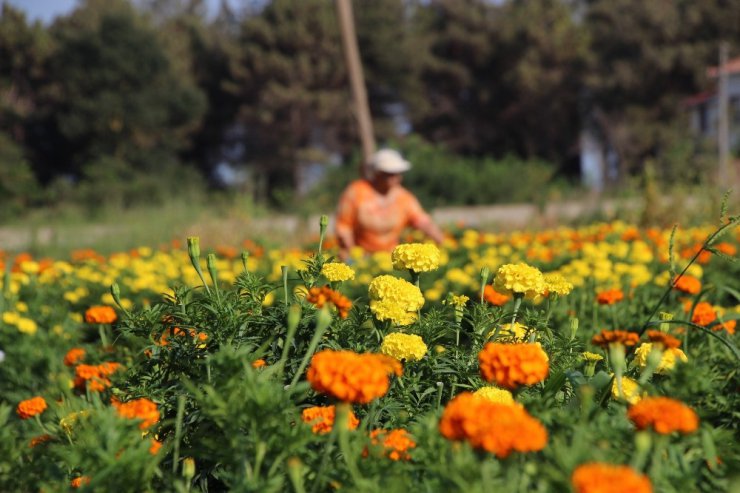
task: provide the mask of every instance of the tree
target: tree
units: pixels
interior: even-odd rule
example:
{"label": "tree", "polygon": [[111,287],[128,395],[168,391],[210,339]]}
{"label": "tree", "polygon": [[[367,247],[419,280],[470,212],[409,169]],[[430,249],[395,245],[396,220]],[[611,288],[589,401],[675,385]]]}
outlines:
{"label": "tree", "polygon": [[177,168],[177,153],[188,145],[188,136],[196,127],[205,108],[204,96],[182,73],[164,48],[152,26],[125,0],[87,0],[68,17],[58,20],[50,30],[58,44],[49,68],[53,84],[48,89],[49,96],[45,121],[51,145],[46,147],[47,160],[59,166],[54,173],[62,171],[79,176],[91,175],[90,167],[105,159],[122,163],[120,169],[130,167],[142,176],[150,175],[148,182],[162,181],[162,172],[168,169],[175,173]]}
{"label": "tree", "polygon": [[239,59],[232,66],[229,87],[238,98],[240,111],[239,118],[247,133],[246,147],[248,156],[261,172],[267,175],[271,186],[288,186],[296,189],[301,181],[301,169],[304,162],[325,161],[331,152],[345,150],[356,142],[354,126],[350,111],[350,98],[337,20],[331,3],[320,0],[291,1],[275,0],[267,5],[256,15],[248,17],[242,23],[239,39]]}

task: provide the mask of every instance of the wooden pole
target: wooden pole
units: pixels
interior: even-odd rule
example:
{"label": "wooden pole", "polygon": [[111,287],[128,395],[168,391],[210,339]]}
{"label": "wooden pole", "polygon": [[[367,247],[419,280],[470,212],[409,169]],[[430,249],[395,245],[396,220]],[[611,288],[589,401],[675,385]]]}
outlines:
{"label": "wooden pole", "polygon": [[368,177],[367,163],[370,157],[375,151],[376,147],[363,72],[355,30],[351,0],[335,0],[339,19],[343,45],[350,81],[356,115],[358,122],[363,154],[363,162],[361,166],[361,176]]}
{"label": "wooden pole", "polygon": [[718,115],[719,119],[718,126],[718,151],[719,155],[718,180],[720,187],[727,187],[731,178],[730,173],[729,159],[730,155],[729,142],[729,99],[727,66],[728,52],[728,44],[723,41],[720,45],[718,76]]}

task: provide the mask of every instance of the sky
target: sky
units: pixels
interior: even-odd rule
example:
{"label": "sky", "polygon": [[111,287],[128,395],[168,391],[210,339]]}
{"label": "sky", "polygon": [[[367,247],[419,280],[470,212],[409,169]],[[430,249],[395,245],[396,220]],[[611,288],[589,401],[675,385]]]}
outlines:
{"label": "sky", "polygon": [[[77,5],[77,0],[0,0],[0,3],[6,2],[25,11],[30,20],[40,20],[45,23],[49,23],[57,16],[69,13]],[[220,4],[220,0],[205,0],[212,14],[215,14]],[[230,0],[229,3],[233,5],[238,5],[238,1]]]}

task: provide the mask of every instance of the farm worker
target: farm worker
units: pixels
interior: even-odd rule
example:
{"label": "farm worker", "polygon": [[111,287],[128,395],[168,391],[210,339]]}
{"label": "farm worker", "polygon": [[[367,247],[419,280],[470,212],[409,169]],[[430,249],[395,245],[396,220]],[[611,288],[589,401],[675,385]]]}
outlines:
{"label": "farm worker", "polygon": [[340,258],[347,260],[351,247],[358,246],[369,252],[392,251],[398,244],[403,230],[407,227],[417,228],[439,244],[443,241],[443,233],[424,210],[415,196],[405,188],[401,186],[402,174],[411,168],[411,164],[396,151],[391,149],[381,149],[372,155],[368,163],[368,178],[356,180],[347,186],[340,198],[336,216],[336,234],[340,249]]}

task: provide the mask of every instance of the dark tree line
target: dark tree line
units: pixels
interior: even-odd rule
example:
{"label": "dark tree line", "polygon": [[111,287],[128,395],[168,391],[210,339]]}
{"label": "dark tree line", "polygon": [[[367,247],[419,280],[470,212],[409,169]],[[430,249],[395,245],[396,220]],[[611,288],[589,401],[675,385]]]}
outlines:
{"label": "dark tree line", "polygon": [[[216,18],[206,18],[203,0],[83,0],[75,11],[46,26],[28,21],[23,13],[4,3],[0,17],[0,192],[20,208],[37,183],[62,195],[72,190],[125,204],[175,192],[184,179],[208,174],[225,157],[251,168],[271,186],[294,186],[301,178],[302,164],[352,154],[358,146],[334,2],[327,0],[278,0],[245,2],[240,10],[230,10],[225,2]],[[740,0],[541,0],[492,2],[481,0],[354,0],[356,28],[378,140],[397,138],[399,118],[416,134],[455,153],[476,156],[515,156],[546,159],[565,172],[576,169],[580,131],[590,124],[614,149],[626,175],[686,137],[675,123],[684,110],[680,101],[707,86],[706,66],[716,65],[718,43],[725,39],[737,50],[740,39]],[[128,183],[111,196],[106,183]]]}

